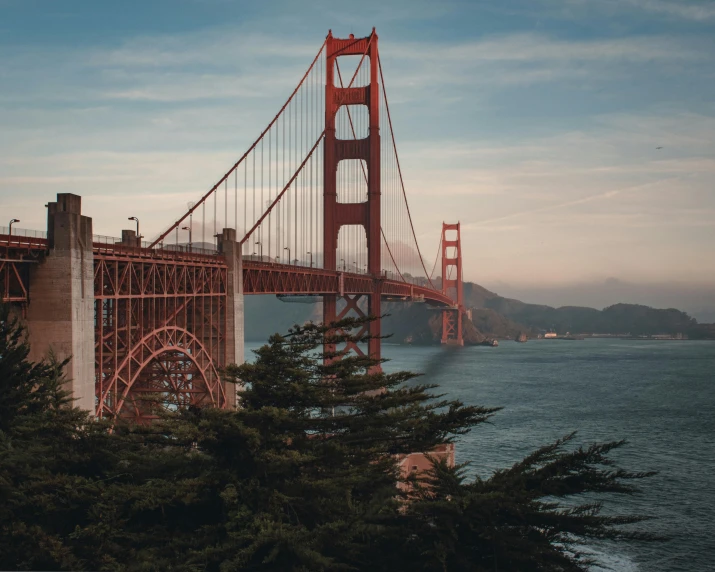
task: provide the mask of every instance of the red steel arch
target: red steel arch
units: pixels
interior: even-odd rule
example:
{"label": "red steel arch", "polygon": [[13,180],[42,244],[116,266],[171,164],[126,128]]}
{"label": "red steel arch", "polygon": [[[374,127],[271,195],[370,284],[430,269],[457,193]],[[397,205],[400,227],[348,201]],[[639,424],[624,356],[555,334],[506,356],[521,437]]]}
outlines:
{"label": "red steel arch", "polygon": [[[168,409],[180,405],[209,405],[222,408],[226,406],[226,397],[222,382],[209,352],[199,339],[186,329],[175,326],[164,326],[145,335],[120,364],[113,376],[105,386],[105,390],[100,397],[98,415],[105,414],[131,418],[139,422],[145,422],[157,417],[152,408],[159,405]],[[160,375],[153,375],[155,367]]]}

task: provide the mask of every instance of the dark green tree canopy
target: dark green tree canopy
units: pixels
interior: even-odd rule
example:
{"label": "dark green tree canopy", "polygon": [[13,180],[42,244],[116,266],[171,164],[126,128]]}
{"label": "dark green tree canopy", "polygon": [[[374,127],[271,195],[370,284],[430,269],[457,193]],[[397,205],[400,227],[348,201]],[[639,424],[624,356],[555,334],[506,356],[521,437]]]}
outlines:
{"label": "dark green tree canopy", "polygon": [[467,481],[463,468],[436,462],[431,473],[420,480],[411,476],[407,493],[396,485],[404,478],[396,468],[395,454],[432,450],[487,420],[497,410],[470,406],[435,395],[435,386],[420,384],[413,373],[375,373],[376,362],[366,357],[323,354],[324,341],[363,343],[352,334],[363,323],[349,319],[332,329],[313,324],[296,327],[284,336],[275,335],[256,354],[255,362],[227,368],[226,379],[242,384],[239,410],[182,409],[146,427],[101,423],[73,407],[63,387],[62,363],[29,364],[28,349],[22,330],[4,308],[0,318],[0,568],[38,570],[391,570],[587,570],[577,548],[591,539],[648,540],[653,538],[632,528],[639,516],[603,516],[593,496],[602,493],[633,494],[632,481],[648,475],[615,468],[607,456],[620,442],[567,451],[568,438],[544,448],[486,480]]}

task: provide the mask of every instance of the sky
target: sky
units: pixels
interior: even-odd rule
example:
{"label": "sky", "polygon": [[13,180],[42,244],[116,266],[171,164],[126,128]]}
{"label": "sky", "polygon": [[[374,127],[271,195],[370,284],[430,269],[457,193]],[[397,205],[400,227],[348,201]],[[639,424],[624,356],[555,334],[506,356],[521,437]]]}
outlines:
{"label": "sky", "polygon": [[[643,303],[658,284],[671,291],[713,293],[715,282],[715,0],[671,0],[331,1],[125,0],[116,3],[91,0],[0,0],[0,226],[15,216],[23,228],[44,229],[44,204],[61,191],[83,196],[83,213],[93,217],[95,234],[119,236],[128,216],[139,216],[146,236],[164,229],[186,205],[211,187],[257,136],[290,93],[327,34],[364,36],[376,27],[396,138],[418,239],[427,260],[436,252],[442,221],[461,221],[465,277],[505,294],[555,291],[586,284],[631,283],[630,301]],[[581,287],[578,304],[600,304]],[[700,309],[715,311],[715,296]]]}

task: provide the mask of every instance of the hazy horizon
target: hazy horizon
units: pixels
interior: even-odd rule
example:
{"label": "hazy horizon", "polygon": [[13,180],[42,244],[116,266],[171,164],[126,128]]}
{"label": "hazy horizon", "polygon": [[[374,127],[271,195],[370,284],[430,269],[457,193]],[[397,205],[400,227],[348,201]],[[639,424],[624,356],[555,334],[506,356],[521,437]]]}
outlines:
{"label": "hazy horizon", "polygon": [[554,307],[573,306],[582,306],[600,309],[619,303],[639,304],[659,308],[674,308],[686,312],[701,323],[715,323],[715,286],[706,284],[696,285],[675,282],[653,283],[630,283],[611,277],[600,281],[546,285],[532,284],[508,284],[504,282],[480,283],[483,287],[504,297],[518,299],[524,302],[535,304],[542,304]]}
{"label": "hazy horizon", "polygon": [[[666,0],[513,0],[506,2],[363,2],[360,7],[336,2],[258,4],[218,0],[134,1],[117,4],[72,0],[60,3],[1,0],[0,125],[0,226],[13,216],[22,220],[18,227],[44,229],[46,203],[60,191],[81,194],[84,212],[94,219],[94,233],[118,236],[130,216],[139,216],[145,236],[154,236],[214,184],[270,120],[300,78],[330,28],[336,36],[367,35],[375,25],[407,191],[423,255],[430,265],[437,250],[442,221],[462,221],[465,277],[508,296],[529,293],[529,301],[602,305],[619,293],[632,302],[683,300],[678,306],[713,320],[715,281],[715,101],[715,3]],[[582,287],[605,282],[609,276],[635,287]]]}

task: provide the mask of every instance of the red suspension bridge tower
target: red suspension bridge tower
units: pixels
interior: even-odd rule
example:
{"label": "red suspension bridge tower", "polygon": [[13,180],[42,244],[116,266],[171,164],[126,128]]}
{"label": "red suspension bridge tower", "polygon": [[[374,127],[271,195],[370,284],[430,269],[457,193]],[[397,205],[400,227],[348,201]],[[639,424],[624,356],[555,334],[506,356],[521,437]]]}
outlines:
{"label": "red suspension bridge tower", "polygon": [[[378,38],[374,30],[369,37],[355,39],[352,33],[348,39],[337,39],[329,32],[326,43],[325,126],[324,155],[324,233],[323,240],[325,270],[337,270],[338,237],[342,226],[358,225],[364,228],[367,241],[367,273],[373,277],[375,288],[367,296],[367,314],[376,317],[370,324],[369,356],[380,358],[381,306],[381,196],[380,173],[380,94],[378,80]],[[358,202],[339,202],[337,191],[337,176],[339,162],[355,159],[364,163],[367,174],[367,198]],[[369,128],[367,137],[360,139],[338,139],[336,135],[336,116],[341,106],[358,106],[366,106],[369,119]],[[335,72],[338,57],[351,55],[360,57],[359,69],[367,56],[369,63],[370,85],[356,87],[336,87],[335,82]],[[341,312],[337,313],[337,295],[324,295],[324,323],[332,323],[352,312],[364,315],[358,303],[363,296],[358,294],[354,296],[341,296],[345,304]],[[351,350],[362,353],[356,345]]]}
{"label": "red suspension bridge tower", "polygon": [[[443,223],[441,244],[442,266],[442,292],[453,299],[455,303],[454,307],[442,309],[442,344],[446,344],[463,346],[463,316],[465,312],[463,300],[462,261],[460,223],[452,224]],[[448,233],[457,233],[449,238]]]}

